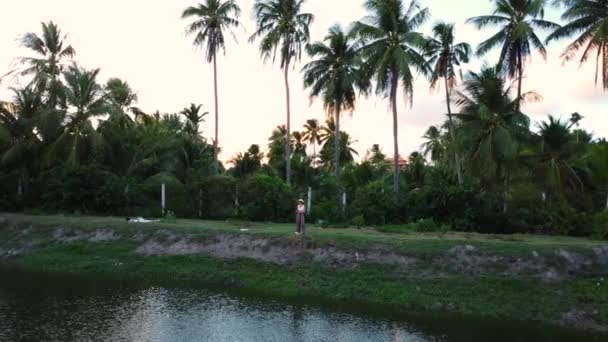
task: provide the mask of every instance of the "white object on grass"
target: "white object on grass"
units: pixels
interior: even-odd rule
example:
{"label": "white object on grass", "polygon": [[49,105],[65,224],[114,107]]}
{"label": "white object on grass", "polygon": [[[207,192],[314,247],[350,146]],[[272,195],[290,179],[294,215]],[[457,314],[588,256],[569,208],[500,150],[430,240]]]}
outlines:
{"label": "white object on grass", "polygon": [[140,223],[145,223],[160,222],[160,220],[153,220],[145,219],[142,217],[137,217],[135,218],[127,218],[128,223],[129,222]]}

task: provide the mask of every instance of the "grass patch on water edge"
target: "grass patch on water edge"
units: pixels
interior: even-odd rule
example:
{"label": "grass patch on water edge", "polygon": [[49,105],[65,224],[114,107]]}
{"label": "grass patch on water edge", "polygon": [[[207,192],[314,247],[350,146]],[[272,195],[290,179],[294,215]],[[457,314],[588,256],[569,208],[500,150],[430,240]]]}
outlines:
{"label": "grass patch on water edge", "polygon": [[133,253],[134,244],[125,242],[97,243],[75,242],[60,246],[48,247],[13,259],[12,265],[26,271],[72,274],[138,281],[146,283],[173,286],[229,288],[238,292],[268,296],[275,298],[291,300],[305,299],[309,302],[350,302],[382,307],[395,314],[410,312],[446,312],[465,315],[543,322],[557,322],[563,313],[573,310],[596,312],[601,321],[608,322],[608,291],[605,283],[598,286],[597,278],[583,278],[567,280],[556,284],[540,284],[537,279],[493,276],[428,278],[420,279],[400,276],[381,266],[364,266],[353,269],[331,269],[315,263],[302,265],[284,266],[258,262],[248,259],[238,259],[229,261],[197,255],[179,256],[145,257]]}
{"label": "grass patch on water edge", "polygon": [[[77,275],[142,282],[146,284],[176,287],[210,287],[286,300],[301,300],[307,303],[355,303],[393,314],[417,312],[443,313],[511,320],[556,323],[564,313],[576,310],[593,313],[598,322],[608,325],[608,283],[600,281],[596,275],[571,277],[556,283],[543,283],[536,277],[519,276],[442,274],[426,267],[425,261],[437,255],[443,255],[455,246],[471,245],[479,253],[509,257],[530,256],[534,253],[555,256],[560,249],[589,255],[594,247],[607,246],[606,242],[577,238],[519,235],[507,236],[452,232],[429,233],[413,232],[390,234],[371,229],[323,229],[311,227],[305,239],[294,237],[292,224],[253,223],[249,222],[181,220],[143,224],[127,223],[124,218],[106,217],[37,216],[2,214],[5,221],[0,226],[0,249],[32,244],[36,247],[10,260],[13,267],[27,271]],[[220,234],[242,234],[268,238],[285,243],[304,243],[308,246],[329,246],[345,250],[381,250],[416,256],[421,261],[420,276],[415,272],[406,274],[395,271],[391,266],[361,265],[354,267],[336,267],[308,261],[292,265],[279,265],[246,259],[225,260],[199,255],[163,256],[143,256],[134,252],[141,242],[134,238],[139,235],[162,242],[170,234],[186,237],[191,241],[204,241]],[[90,242],[82,240],[58,242],[53,236],[60,230],[67,237],[112,230],[115,239],[108,242]]]}

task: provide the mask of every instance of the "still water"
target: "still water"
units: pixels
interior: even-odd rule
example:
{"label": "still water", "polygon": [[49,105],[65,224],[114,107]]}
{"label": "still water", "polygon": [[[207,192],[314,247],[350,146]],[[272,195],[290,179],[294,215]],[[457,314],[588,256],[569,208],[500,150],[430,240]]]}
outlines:
{"label": "still water", "polygon": [[389,312],[370,313],[364,308],[353,309],[335,308],[330,309],[322,306],[279,302],[275,300],[246,297],[211,290],[150,287],[113,281],[27,274],[0,270],[0,341],[143,341],[333,341],[541,341],[603,341],[602,337],[584,336],[530,324],[449,318],[396,317]]}

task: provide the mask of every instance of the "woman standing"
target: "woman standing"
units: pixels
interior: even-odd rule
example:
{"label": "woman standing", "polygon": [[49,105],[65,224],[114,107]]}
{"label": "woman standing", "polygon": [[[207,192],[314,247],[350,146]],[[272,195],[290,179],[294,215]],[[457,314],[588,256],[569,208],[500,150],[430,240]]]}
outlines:
{"label": "woman standing", "polygon": [[305,233],[305,209],[304,200],[300,199],[297,201],[296,214],[296,230],[295,234],[298,235],[304,235]]}

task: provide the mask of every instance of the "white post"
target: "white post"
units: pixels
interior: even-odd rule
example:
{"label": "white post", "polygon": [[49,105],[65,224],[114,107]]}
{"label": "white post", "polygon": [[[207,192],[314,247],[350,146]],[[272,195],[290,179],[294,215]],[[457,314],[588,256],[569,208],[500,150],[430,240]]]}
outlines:
{"label": "white post", "polygon": [[312,188],[310,187],[308,187],[307,208],[307,214],[309,215],[311,210],[312,194]]}
{"label": "white post", "polygon": [[166,197],[165,185],[166,184],[162,183],[161,188],[161,200],[162,214],[164,217],[165,213]]}
{"label": "white post", "polygon": [[347,202],[347,196],[345,191],[343,191],[342,194],[342,210],[345,211]]}

